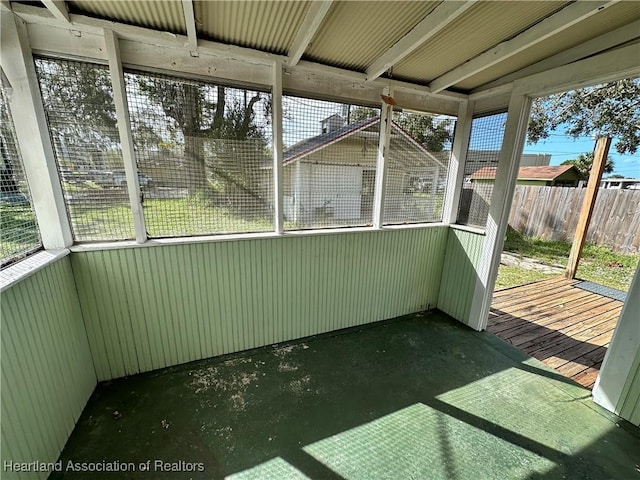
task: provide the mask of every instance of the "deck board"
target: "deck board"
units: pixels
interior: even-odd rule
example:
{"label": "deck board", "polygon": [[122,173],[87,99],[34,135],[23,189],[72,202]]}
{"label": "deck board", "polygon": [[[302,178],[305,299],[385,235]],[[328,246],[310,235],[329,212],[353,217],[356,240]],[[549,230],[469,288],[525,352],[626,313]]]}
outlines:
{"label": "deck board", "polygon": [[579,280],[569,280],[562,277],[554,277],[542,281],[496,291],[490,313],[487,330],[587,388],[592,388],[612,336],[623,305],[621,301],[575,287]]}

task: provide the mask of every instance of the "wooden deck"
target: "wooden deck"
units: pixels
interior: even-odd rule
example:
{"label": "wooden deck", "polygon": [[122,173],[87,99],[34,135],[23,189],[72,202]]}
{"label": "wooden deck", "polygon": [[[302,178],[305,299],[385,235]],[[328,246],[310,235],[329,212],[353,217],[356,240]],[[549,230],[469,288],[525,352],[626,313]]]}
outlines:
{"label": "wooden deck", "polygon": [[592,389],[621,311],[623,302],[575,287],[579,280],[567,280],[563,276],[521,286],[495,291],[487,330],[491,332],[562,374],[588,388]]}

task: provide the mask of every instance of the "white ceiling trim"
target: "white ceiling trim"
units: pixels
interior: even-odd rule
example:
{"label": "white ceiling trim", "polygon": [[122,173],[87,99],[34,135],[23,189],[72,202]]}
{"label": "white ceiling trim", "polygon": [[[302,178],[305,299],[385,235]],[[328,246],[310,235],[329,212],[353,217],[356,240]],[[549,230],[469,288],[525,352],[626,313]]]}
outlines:
{"label": "white ceiling trim", "polygon": [[[419,111],[455,115],[460,101],[468,97],[463,94],[444,92],[434,95],[430,94],[427,87],[402,82],[379,79],[373,82],[364,82],[364,74],[316,64],[302,60],[296,67],[286,69],[283,75],[283,87],[286,92],[320,99],[367,105],[379,105],[382,89],[390,85],[395,88],[394,96],[400,105]],[[215,82],[220,81],[235,85],[242,85],[251,88],[271,88],[273,64],[250,62],[236,58],[226,58],[209,53],[205,41],[199,40],[198,57],[193,56],[180,42],[161,48],[150,43],[133,40],[121,39],[120,44],[122,61],[127,67],[148,71],[173,72],[182,77],[200,78]],[[106,57],[102,33],[76,32],[76,26],[63,28],[40,24],[30,23],[28,29],[31,48],[37,53],[64,58],[81,59],[105,63]]]}
{"label": "white ceiling trim", "polygon": [[589,57],[634,40],[640,38],[640,19],[625,26],[604,34],[588,41],[528,66],[473,90],[470,96],[473,98],[475,96],[491,90],[499,86],[512,83],[513,81],[551,69],[555,68]]}
{"label": "white ceiling trim", "polygon": [[333,1],[313,1],[309,7],[305,17],[288,52],[289,59],[287,63],[288,66],[295,66],[300,60],[306,49],[318,30],[332,5]]}
{"label": "white ceiling trim", "polygon": [[606,8],[616,4],[620,0],[603,1],[579,0],[533,26],[510,40],[503,42],[491,49],[442,75],[431,82],[430,86],[433,92],[439,92],[461,81],[489,68],[550,37],[596,14]]}
{"label": "white ceiling trim", "polygon": [[[131,49],[123,47],[123,59],[128,56],[127,52],[137,51],[136,60],[144,57],[142,65],[162,69],[177,70],[189,66],[189,71],[196,71],[207,76],[223,78],[235,78],[235,71],[239,76],[238,81],[264,84],[262,70],[248,77],[259,81],[247,80],[248,69],[265,66],[271,71],[273,62],[286,63],[287,57],[236,46],[198,39],[198,52],[202,59],[191,57],[186,36],[152,30],[145,28],[73,14],[70,15],[74,34],[69,35],[70,25],[52,17],[42,8],[14,3],[14,13],[28,23],[36,41],[31,47],[43,53],[60,53],[69,55],[86,52],[89,58],[104,58],[103,53],[98,50],[94,38],[102,38],[104,28],[112,30],[125,42],[130,42]],[[350,87],[352,101],[363,91],[378,90],[391,85],[410,99],[416,101],[419,109],[446,113],[457,110],[459,100],[466,99],[468,95],[444,91],[433,95],[428,87],[410,83],[379,79],[365,86],[366,74],[305,61],[301,61],[294,67],[288,67],[284,80],[285,86],[290,85],[291,76],[294,72],[301,92],[304,88],[312,88],[308,91],[311,95],[318,86],[316,80],[320,78],[325,82],[340,83],[340,95],[343,99]],[[213,63],[211,57],[221,58],[221,62]],[[432,103],[436,106],[434,110],[424,106]],[[332,87],[329,83],[325,89],[330,93]],[[413,103],[403,101],[403,106]],[[321,86],[323,96],[325,87]]]}
{"label": "white ceiling trim", "polygon": [[364,84],[365,83],[382,88],[387,87],[391,87],[396,91],[405,91],[411,93],[425,96],[436,97],[448,100],[453,100],[457,102],[468,99],[468,95],[462,93],[443,91],[434,94],[429,87],[412,83],[390,79],[379,78],[369,82],[365,74],[335,67],[328,66],[307,61],[300,61],[294,69],[288,69],[292,71],[315,72],[328,76],[343,79],[351,82]]}
{"label": "white ceiling trim", "polygon": [[[138,42],[161,47],[167,47],[189,51],[188,36],[167,32],[163,32],[146,28],[75,14],[69,14],[70,20],[73,25],[73,30],[82,33],[88,33],[102,36],[102,32],[106,28],[114,31],[120,39]],[[199,51],[224,58],[240,59],[248,62],[271,66],[274,61],[286,61],[287,57],[242,47],[204,40],[199,40]],[[69,29],[69,24],[47,15],[46,11],[41,8],[22,4],[13,4],[13,13],[28,23]]]}
{"label": "white ceiling trim", "polygon": [[42,0],[43,5],[44,4],[48,11],[52,13],[54,17],[58,19],[66,22],[70,22],[69,14],[67,6],[65,1],[59,0]]}
{"label": "white ceiling trim", "polygon": [[517,80],[513,83],[513,93],[526,95],[534,97],[538,97],[604,83],[640,76],[640,64],[638,60],[640,56],[640,41],[567,65],[533,75]]}
{"label": "white ceiling trim", "polygon": [[182,4],[186,29],[187,33],[188,45],[192,52],[196,52],[198,44],[194,10],[192,0],[183,0]]}
{"label": "white ceiling trim", "polygon": [[399,62],[442,30],[448,25],[474,5],[476,1],[469,1],[465,2],[443,2],[420,22],[408,33],[375,60],[367,69],[366,73],[368,82],[375,79]]}

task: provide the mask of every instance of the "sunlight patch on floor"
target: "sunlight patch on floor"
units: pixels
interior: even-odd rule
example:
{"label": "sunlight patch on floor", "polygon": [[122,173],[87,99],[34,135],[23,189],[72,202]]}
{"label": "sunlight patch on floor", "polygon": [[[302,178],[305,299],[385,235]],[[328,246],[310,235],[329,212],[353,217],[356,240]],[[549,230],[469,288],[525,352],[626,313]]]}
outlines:
{"label": "sunlight patch on floor", "polygon": [[480,379],[472,383],[441,394],[435,397],[447,404],[522,436],[536,443],[567,455],[572,455],[586,448],[593,441],[594,437],[603,436],[611,429],[611,422],[590,409],[575,409],[575,403],[590,397],[590,391],[564,384],[558,385],[549,379],[541,388],[540,380],[544,372],[537,373],[529,367],[530,371],[512,367]]}
{"label": "sunlight patch on floor", "polygon": [[505,441],[454,417],[422,404],[415,404],[363,425],[306,446],[304,450],[346,480],[393,479],[416,479],[420,478],[441,479],[480,478],[487,479],[524,478],[534,472],[545,472],[555,467],[554,462]]}
{"label": "sunlight patch on floor", "polygon": [[309,478],[284,460],[278,457],[246,470],[225,477],[225,480],[280,480],[284,479],[291,480],[310,480]]}

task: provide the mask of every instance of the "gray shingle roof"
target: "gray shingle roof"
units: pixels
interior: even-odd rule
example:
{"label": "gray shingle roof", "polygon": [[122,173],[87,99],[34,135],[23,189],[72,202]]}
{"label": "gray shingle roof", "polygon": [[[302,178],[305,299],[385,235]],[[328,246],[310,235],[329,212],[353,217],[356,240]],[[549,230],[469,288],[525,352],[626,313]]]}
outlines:
{"label": "gray shingle roof", "polygon": [[301,141],[293,145],[284,152],[284,165],[291,163],[340,140],[379,122],[379,117],[377,116],[362,121],[347,125],[339,129],[323,134]]}

